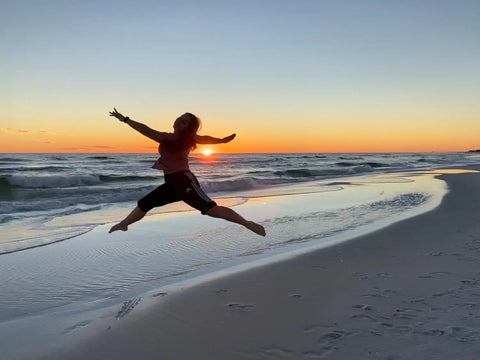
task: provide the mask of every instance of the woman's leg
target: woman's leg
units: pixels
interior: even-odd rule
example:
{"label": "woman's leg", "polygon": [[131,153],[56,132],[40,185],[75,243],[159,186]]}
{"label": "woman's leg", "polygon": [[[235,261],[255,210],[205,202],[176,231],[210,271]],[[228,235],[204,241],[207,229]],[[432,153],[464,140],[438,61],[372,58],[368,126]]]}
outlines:
{"label": "woman's leg", "polygon": [[217,205],[212,208],[206,212],[206,215],[217,218],[221,218],[226,220],[232,222],[242,225],[252,231],[261,236],[265,236],[266,234],[264,227],[252,221],[249,221],[245,219],[236,212],[228,207],[220,206]]}
{"label": "woman's leg", "polygon": [[111,233],[118,230],[126,231],[128,230],[128,226],[133,223],[140,220],[145,216],[146,212],[143,211],[137,206],[126,218],[117,224],[112,227],[109,232],[110,233]]}
{"label": "woman's leg", "polygon": [[168,184],[164,183],[149,193],[138,201],[137,206],[126,218],[117,224],[112,227],[109,232],[110,233],[118,230],[127,231],[129,225],[140,220],[145,216],[147,212],[156,207],[162,206],[167,204],[173,202],[180,200],[180,199],[176,194],[174,188]]}
{"label": "woman's leg", "polygon": [[[190,172],[186,172],[185,175],[187,179],[186,190],[183,196],[182,200],[191,206],[199,210],[204,214],[217,218],[221,218],[231,222],[237,223],[262,236],[266,235],[265,229],[260,225],[254,222],[245,219],[233,210],[227,207],[216,205],[202,189],[196,177]],[[211,207],[212,203],[215,206]]]}

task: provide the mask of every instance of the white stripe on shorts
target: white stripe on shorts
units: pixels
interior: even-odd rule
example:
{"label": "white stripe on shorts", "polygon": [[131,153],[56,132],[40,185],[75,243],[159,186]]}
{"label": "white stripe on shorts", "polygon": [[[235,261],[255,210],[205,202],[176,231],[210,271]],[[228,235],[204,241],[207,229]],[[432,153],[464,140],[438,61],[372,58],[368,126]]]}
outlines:
{"label": "white stripe on shorts", "polygon": [[187,172],[186,174],[191,181],[191,183],[194,189],[200,197],[204,200],[208,202],[211,202],[212,200],[201,188],[197,183],[195,180],[195,179],[192,174]]}

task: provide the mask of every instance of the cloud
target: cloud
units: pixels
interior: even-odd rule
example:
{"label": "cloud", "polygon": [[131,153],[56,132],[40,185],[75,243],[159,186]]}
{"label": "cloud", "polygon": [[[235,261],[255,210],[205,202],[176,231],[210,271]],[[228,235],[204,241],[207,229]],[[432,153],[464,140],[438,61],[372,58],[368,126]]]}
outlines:
{"label": "cloud", "polygon": [[75,152],[79,152],[87,151],[91,150],[87,147],[57,147],[56,150],[60,151]]}
{"label": "cloud", "polygon": [[25,129],[20,129],[4,128],[0,128],[0,132],[3,133],[29,133],[33,132],[33,130]]}
{"label": "cloud", "polygon": [[114,149],[114,147],[101,145],[93,145],[89,147],[93,148],[106,149]]}
{"label": "cloud", "polygon": [[60,133],[58,132],[47,130],[24,129],[0,128],[0,133],[10,133],[29,134],[33,134],[52,135],[59,135]]}

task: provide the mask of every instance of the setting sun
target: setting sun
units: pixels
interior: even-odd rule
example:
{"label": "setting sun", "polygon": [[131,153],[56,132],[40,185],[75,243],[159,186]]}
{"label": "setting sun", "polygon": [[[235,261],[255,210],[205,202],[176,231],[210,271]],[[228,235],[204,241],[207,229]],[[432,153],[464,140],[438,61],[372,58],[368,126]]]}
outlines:
{"label": "setting sun", "polygon": [[202,151],[203,155],[208,156],[212,154],[212,150],[208,149],[205,149]]}

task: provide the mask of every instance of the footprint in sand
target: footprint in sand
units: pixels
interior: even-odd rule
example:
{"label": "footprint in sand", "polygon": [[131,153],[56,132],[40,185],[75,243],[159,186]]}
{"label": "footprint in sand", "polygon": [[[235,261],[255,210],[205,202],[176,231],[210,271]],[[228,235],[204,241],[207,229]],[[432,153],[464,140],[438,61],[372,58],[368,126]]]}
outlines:
{"label": "footprint in sand", "polygon": [[261,351],[263,354],[275,356],[273,357],[277,358],[281,358],[285,356],[291,357],[290,356],[295,352],[289,349],[274,345],[269,345],[271,346],[264,346]]}
{"label": "footprint in sand", "polygon": [[308,351],[304,351],[303,354],[305,356],[308,358],[319,359],[324,358],[332,352],[336,348],[329,346],[323,346],[322,348],[314,350]]}
{"label": "footprint in sand", "polygon": [[435,251],[437,252],[432,252],[428,253],[429,256],[433,256],[437,257],[439,256],[446,255],[445,253],[440,251]]}
{"label": "footprint in sand", "polygon": [[434,278],[438,278],[451,275],[451,272],[447,272],[440,271],[436,272],[431,272],[425,275],[419,276],[419,278],[423,278],[427,279]]}
{"label": "footprint in sand", "polygon": [[480,284],[480,280],[476,279],[468,279],[466,280],[459,281],[464,285],[475,286]]}
{"label": "footprint in sand", "polygon": [[226,305],[230,308],[244,310],[251,310],[255,309],[255,306],[251,304],[232,303],[231,303],[229,303]]}
{"label": "footprint in sand", "polygon": [[392,328],[393,328],[394,325],[392,323],[382,322],[381,321],[380,325],[385,327]]}
{"label": "footprint in sand", "polygon": [[468,309],[474,309],[478,307],[478,304],[476,303],[455,303],[454,305],[458,307],[460,307]]}
{"label": "footprint in sand", "polygon": [[456,341],[460,342],[469,343],[477,343],[480,339],[480,333],[479,331],[468,328],[458,327],[448,327],[446,332],[450,336],[454,337]]}
{"label": "footprint in sand", "polygon": [[325,356],[332,351],[339,349],[335,344],[345,338],[353,336],[360,334],[357,331],[347,332],[340,330],[334,330],[326,333],[317,339],[317,343],[321,344],[321,348],[311,351],[307,351],[303,352],[303,354],[310,357],[321,358]]}
{"label": "footprint in sand", "polygon": [[328,342],[338,340],[344,337],[345,336],[345,332],[336,330],[325,334],[318,339],[318,342]]}
{"label": "footprint in sand", "polygon": [[371,316],[362,314],[358,315],[357,314],[350,316],[350,318],[355,319],[359,319],[364,320],[362,319],[369,320],[375,322],[377,322],[377,320]]}
{"label": "footprint in sand", "polygon": [[122,318],[128,313],[141,301],[141,297],[136,297],[124,302],[122,307],[116,316],[116,319],[118,319]]}
{"label": "footprint in sand", "polygon": [[379,272],[378,274],[377,272],[377,277],[384,278],[391,278],[394,276],[390,273],[386,272]]}
{"label": "footprint in sand", "polygon": [[386,298],[387,296],[382,294],[374,293],[366,293],[368,294],[363,294],[362,297],[367,297],[382,298]]}
{"label": "footprint in sand", "polygon": [[429,330],[421,331],[417,331],[414,333],[420,334],[431,337],[443,336],[446,332],[444,330],[436,329],[433,329]]}
{"label": "footprint in sand", "polygon": [[431,297],[432,297],[436,298],[445,296],[450,295],[455,293],[455,290],[447,290],[437,293],[432,294]]}
{"label": "footprint in sand", "polygon": [[414,319],[418,317],[418,315],[409,313],[407,312],[394,312],[391,316],[397,319],[404,320],[410,320]]}
{"label": "footprint in sand", "polygon": [[353,307],[351,308],[359,309],[367,311],[370,311],[374,308],[370,305],[366,304],[356,304],[351,306]]}
{"label": "footprint in sand", "polygon": [[89,325],[91,323],[88,321],[81,321],[83,322],[79,322],[69,327],[64,330],[64,334],[67,334],[79,329],[83,328]]}
{"label": "footprint in sand", "polygon": [[411,331],[412,331],[412,327],[407,325],[403,325],[399,326],[396,326],[395,329],[396,330],[403,333],[407,333]]}
{"label": "footprint in sand", "polygon": [[370,277],[368,273],[360,273],[356,272],[351,275],[354,277],[358,280],[364,281],[369,280],[370,280]]}
{"label": "footprint in sand", "polygon": [[396,292],[395,290],[387,289],[383,289],[383,290],[377,287],[375,287],[371,290],[375,291],[375,292],[363,294],[362,297],[384,298],[385,298],[392,294],[395,294]]}
{"label": "footprint in sand", "polygon": [[[330,329],[331,327],[327,325],[306,325],[304,328],[304,332],[307,333],[313,332],[321,330]],[[333,324],[336,325],[336,324],[337,323]]]}
{"label": "footprint in sand", "polygon": [[[418,303],[425,304],[426,300],[425,298],[415,298],[417,299],[412,299],[408,301],[411,303]],[[405,302],[404,300],[403,302]]]}

